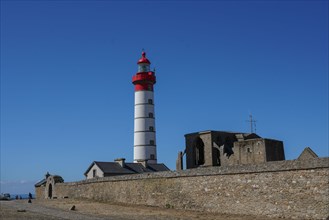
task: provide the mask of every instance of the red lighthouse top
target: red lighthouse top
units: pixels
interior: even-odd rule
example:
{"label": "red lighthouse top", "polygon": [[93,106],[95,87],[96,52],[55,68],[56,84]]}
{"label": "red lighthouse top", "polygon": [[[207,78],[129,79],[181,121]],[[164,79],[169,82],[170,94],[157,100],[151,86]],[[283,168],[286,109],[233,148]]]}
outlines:
{"label": "red lighthouse top", "polygon": [[146,54],[143,50],[142,54],[142,58],[139,59],[137,63],[138,65],[138,72],[133,76],[132,81],[132,82],[135,86],[135,91],[153,91],[153,86],[156,82],[156,77],[154,72],[152,71],[150,71],[150,61],[146,58]]}
{"label": "red lighthouse top", "polygon": [[137,63],[137,64],[144,63],[150,64],[150,61],[146,58],[146,54],[143,50],[142,54],[142,58],[139,59]]}

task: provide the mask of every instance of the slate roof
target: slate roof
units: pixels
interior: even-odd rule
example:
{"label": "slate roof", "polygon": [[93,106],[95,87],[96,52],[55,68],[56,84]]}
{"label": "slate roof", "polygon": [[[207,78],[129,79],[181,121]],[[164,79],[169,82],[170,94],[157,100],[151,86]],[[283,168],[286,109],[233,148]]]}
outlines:
{"label": "slate roof", "polygon": [[104,173],[105,174],[131,174],[136,173],[128,169],[122,167],[116,162],[106,162],[94,161],[89,167],[84,174],[85,176],[93,166],[95,163]]}
{"label": "slate roof", "polygon": [[104,173],[105,174],[114,174],[119,175],[132,174],[150,172],[167,171],[171,170],[168,167],[163,164],[147,164],[147,165],[146,169],[141,163],[125,163],[125,165],[123,168],[119,163],[115,162],[106,162],[94,161],[88,168],[84,174],[86,176],[88,175],[87,174],[93,166],[95,163]]}
{"label": "slate roof", "polygon": [[161,163],[162,164],[148,164],[148,167],[156,172],[163,171],[170,171],[170,170],[165,164]]}
{"label": "slate roof", "polygon": [[135,173],[153,172],[153,171],[149,169],[144,167],[141,163],[125,163],[125,167],[130,170],[134,172]]}
{"label": "slate roof", "polygon": [[39,187],[43,185],[46,185],[46,179],[43,179],[41,180],[34,185],[35,187]]}

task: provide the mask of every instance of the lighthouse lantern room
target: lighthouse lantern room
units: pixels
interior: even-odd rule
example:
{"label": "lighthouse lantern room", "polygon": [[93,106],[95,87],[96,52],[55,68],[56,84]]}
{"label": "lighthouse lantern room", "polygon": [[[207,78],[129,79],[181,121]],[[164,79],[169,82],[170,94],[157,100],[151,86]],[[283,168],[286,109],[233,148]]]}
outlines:
{"label": "lighthouse lantern room", "polygon": [[153,86],[156,82],[155,72],[150,70],[150,61],[146,58],[146,54],[143,50],[142,57],[137,61],[138,67],[138,72],[133,77],[132,82],[135,87],[135,94],[134,117],[134,162],[145,161],[151,164],[157,164],[156,143],[155,116],[154,111],[154,95]]}

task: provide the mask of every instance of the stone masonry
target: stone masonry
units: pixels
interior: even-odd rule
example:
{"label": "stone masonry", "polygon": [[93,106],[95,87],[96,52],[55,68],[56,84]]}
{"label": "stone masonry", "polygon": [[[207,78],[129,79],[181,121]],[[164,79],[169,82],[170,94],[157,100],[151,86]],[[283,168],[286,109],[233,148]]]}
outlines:
{"label": "stone masonry", "polygon": [[[255,164],[273,161],[278,161],[285,160],[283,142],[277,140],[262,138],[256,134],[230,132],[209,130],[209,131],[196,132],[185,135],[186,146],[185,150],[186,156],[186,169],[195,168],[202,166],[226,166],[240,164]],[[177,163],[177,170],[183,169]],[[178,155],[178,161],[183,159]]]}
{"label": "stone masonry", "polygon": [[[220,213],[250,215],[302,219],[326,219],[329,215],[329,158],[319,158],[310,160],[300,160],[269,162],[260,164],[239,165],[219,167],[203,167],[173,172],[173,171],[99,178],[68,183],[55,183],[53,192],[58,199],[67,196],[71,198],[86,199],[127,204],[134,204],[176,208]],[[44,186],[36,187],[36,197],[41,199],[46,197],[43,193],[47,193]]]}

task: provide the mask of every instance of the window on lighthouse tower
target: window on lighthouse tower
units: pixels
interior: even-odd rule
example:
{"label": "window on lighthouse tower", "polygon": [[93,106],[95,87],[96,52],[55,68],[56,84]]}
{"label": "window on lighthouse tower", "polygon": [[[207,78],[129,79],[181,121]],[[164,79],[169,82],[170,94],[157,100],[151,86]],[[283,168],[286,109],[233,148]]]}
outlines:
{"label": "window on lighthouse tower", "polygon": [[138,72],[149,72],[150,70],[150,65],[145,63],[140,63],[142,64],[138,64]]}

